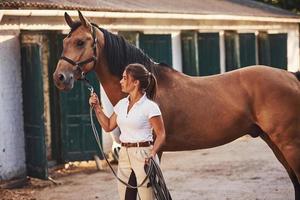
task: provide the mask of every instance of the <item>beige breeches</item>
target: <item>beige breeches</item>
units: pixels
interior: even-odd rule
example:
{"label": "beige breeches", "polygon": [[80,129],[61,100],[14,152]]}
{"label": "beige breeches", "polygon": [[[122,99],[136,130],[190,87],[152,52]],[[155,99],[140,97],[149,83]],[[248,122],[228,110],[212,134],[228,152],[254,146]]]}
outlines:
{"label": "beige breeches", "polygon": [[[134,174],[135,173],[137,184],[138,185],[143,181],[146,176],[146,173],[144,169],[145,162],[145,158],[149,156],[152,146],[148,146],[150,147],[131,147],[127,148],[122,146],[119,155],[118,175],[124,182],[128,183],[129,178],[133,170]],[[147,180],[142,186],[138,188],[138,197],[142,200],[154,200],[153,192],[152,187],[146,187],[150,180]],[[127,187],[125,185],[118,181],[118,188],[120,199],[121,200],[125,200],[126,193],[126,189]],[[158,164],[158,159],[157,155],[155,159]]]}

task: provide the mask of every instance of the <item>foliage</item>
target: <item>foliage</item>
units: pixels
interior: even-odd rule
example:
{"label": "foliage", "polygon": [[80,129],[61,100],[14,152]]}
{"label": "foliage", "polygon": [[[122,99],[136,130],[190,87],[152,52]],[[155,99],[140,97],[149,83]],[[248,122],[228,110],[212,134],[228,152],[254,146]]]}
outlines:
{"label": "foliage", "polygon": [[258,1],[273,5],[277,7],[283,8],[284,9],[289,10],[296,13],[300,14],[300,0],[255,0]]}

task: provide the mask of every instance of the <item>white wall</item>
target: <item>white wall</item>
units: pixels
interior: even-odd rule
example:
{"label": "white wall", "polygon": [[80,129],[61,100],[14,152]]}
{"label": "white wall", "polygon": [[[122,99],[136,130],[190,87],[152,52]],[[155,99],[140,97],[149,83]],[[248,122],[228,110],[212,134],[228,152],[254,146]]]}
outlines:
{"label": "white wall", "polygon": [[225,44],[224,31],[220,31],[219,34],[220,40],[219,38],[220,50],[220,73],[225,73],[226,71],[226,64],[225,55],[226,57],[225,52]]}
{"label": "white wall", "polygon": [[0,109],[1,107],[0,116],[0,180],[7,180],[16,177],[26,176],[25,153],[25,148],[23,124],[22,92],[21,81],[20,52],[19,40],[17,31],[15,33],[4,31],[0,31],[0,53],[1,57],[0,62]]}
{"label": "white wall", "polygon": [[181,43],[180,32],[173,32],[171,33],[172,43],[172,61],[173,65],[172,67],[178,71],[182,72],[182,58]]}
{"label": "white wall", "polygon": [[287,48],[287,58],[288,70],[291,71],[295,72],[300,70],[300,60],[299,55],[300,57],[299,48],[299,35],[298,26],[296,26],[294,30],[290,30],[288,31]]}

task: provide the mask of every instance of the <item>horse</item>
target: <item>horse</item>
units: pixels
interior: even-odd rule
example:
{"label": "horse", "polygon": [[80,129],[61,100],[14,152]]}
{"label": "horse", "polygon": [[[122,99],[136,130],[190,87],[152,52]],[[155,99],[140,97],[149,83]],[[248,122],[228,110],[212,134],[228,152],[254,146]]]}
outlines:
{"label": "horse", "polygon": [[79,20],[75,21],[65,12],[65,22],[70,26],[71,30],[63,42],[63,55],[58,62],[53,78],[58,90],[71,90],[76,80],[84,79],[86,73],[94,70],[110,101],[114,105],[127,94],[122,93],[119,82],[125,67],[131,63],[141,63],[151,72],[155,74],[158,84],[158,88],[156,101],[160,107],[164,121],[167,136],[166,141],[161,151],[177,151],[201,149],[214,147],[228,143],[247,134],[262,138],[272,150],[277,158],[285,168],[294,186],[296,200],[300,200],[300,76],[300,72],[292,72],[260,65],[250,66],[221,74],[203,77],[194,77],[186,75],[173,69],[165,64],[155,62],[141,50],[132,45],[123,38],[93,24],[79,12]]}

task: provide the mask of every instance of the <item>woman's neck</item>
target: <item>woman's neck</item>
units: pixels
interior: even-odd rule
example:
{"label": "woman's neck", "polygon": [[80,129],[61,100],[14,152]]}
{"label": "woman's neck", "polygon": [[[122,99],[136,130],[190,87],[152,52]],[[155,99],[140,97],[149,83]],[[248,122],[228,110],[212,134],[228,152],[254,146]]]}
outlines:
{"label": "woman's neck", "polygon": [[130,103],[134,103],[138,101],[144,94],[143,92],[139,91],[133,91],[129,93],[129,99]]}

